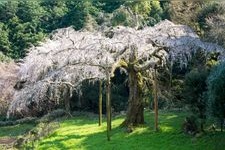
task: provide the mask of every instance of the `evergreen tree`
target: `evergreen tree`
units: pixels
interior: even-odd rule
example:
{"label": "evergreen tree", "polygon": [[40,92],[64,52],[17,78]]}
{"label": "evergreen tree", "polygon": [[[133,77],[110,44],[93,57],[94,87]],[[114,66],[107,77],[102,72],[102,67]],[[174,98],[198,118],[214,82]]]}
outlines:
{"label": "evergreen tree", "polygon": [[225,116],[225,64],[224,62],[214,68],[207,81],[208,85],[208,100],[209,110],[213,116],[217,117],[220,121],[221,125],[221,131],[223,131],[224,122]]}
{"label": "evergreen tree", "polygon": [[186,102],[193,113],[194,114],[200,119],[200,128],[202,132],[204,129],[203,127],[205,122],[206,116],[206,99],[207,101],[206,92],[207,88],[206,81],[208,75],[208,71],[203,69],[195,69],[190,72],[190,73],[186,75],[185,79],[184,90],[184,95]]}

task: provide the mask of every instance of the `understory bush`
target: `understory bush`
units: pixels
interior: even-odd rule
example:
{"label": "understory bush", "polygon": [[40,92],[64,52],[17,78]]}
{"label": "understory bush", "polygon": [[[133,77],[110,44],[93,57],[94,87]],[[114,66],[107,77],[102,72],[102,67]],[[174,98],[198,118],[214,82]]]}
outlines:
{"label": "understory bush", "polygon": [[51,122],[52,121],[58,118],[60,118],[66,115],[66,111],[62,109],[57,109],[55,110],[54,110],[51,112],[45,115],[38,120],[36,121],[40,123],[40,122],[45,123]]}
{"label": "understory bush", "polygon": [[207,81],[208,87],[208,93],[207,91],[208,97],[208,113],[209,111],[211,115],[217,118],[220,122],[221,127],[221,131],[223,131],[223,128],[225,123],[224,119],[225,121],[225,62],[222,62],[222,63],[215,67],[212,71]]}
{"label": "understory bush", "polygon": [[196,117],[192,116],[188,117],[186,117],[182,125],[182,129],[184,133],[192,135],[194,135],[199,131],[197,123],[197,121]]}
{"label": "understory bush", "polygon": [[205,69],[195,69],[186,75],[185,79],[184,90],[184,94],[185,102],[189,107],[189,108],[193,113],[196,117],[200,119],[200,127],[201,131],[203,131],[206,117],[206,109],[207,93],[206,95],[207,87],[206,82],[208,74],[208,71]]}
{"label": "understory bush", "polygon": [[10,62],[12,59],[6,56],[0,51],[0,62]]}
{"label": "understory bush", "polygon": [[7,126],[21,124],[28,123],[26,124],[31,123],[36,123],[34,122],[38,119],[35,117],[27,117],[25,118],[24,118],[16,120],[10,120],[0,121],[0,126]]}

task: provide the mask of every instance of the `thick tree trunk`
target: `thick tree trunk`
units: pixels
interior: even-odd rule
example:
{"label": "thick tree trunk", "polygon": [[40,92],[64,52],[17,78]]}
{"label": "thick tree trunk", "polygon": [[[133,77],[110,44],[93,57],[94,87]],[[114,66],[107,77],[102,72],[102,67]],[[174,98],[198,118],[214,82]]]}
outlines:
{"label": "thick tree trunk", "polygon": [[99,84],[99,126],[101,126],[102,122],[102,82],[100,79]]}
{"label": "thick tree trunk", "polygon": [[136,125],[145,123],[144,122],[144,111],[142,97],[141,91],[142,92],[138,82],[139,82],[139,78],[136,72],[130,72],[129,81],[129,88],[130,92],[129,99],[129,103],[127,115],[127,119],[126,120],[127,124],[131,124],[135,126]]}
{"label": "thick tree trunk", "polygon": [[142,92],[143,80],[140,72],[136,71],[135,69],[135,65],[137,61],[137,55],[135,47],[131,47],[131,51],[132,51],[129,58],[128,71],[129,77],[128,75],[129,87],[129,93],[128,106],[127,115],[125,120],[122,124],[122,126],[130,127],[139,125],[140,124],[144,124],[144,107],[142,97]]}
{"label": "thick tree trunk", "polygon": [[135,71],[133,68],[130,68],[129,75],[129,95],[128,106],[127,115],[125,120],[123,124],[125,126],[134,126],[145,123],[144,122],[144,110],[142,98],[142,83],[141,74],[136,72]]}

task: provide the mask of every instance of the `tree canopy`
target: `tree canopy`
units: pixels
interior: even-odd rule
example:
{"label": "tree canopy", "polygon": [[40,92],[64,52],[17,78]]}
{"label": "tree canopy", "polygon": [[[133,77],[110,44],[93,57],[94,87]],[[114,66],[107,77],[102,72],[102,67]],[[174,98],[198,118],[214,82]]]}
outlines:
{"label": "tree canopy", "polygon": [[[202,42],[199,38],[189,27],[182,25],[176,25],[166,19],[165,21],[161,22],[153,27],[147,27],[141,30],[137,30],[132,28],[120,26],[109,30],[92,32],[84,31],[76,31],[70,27],[70,28],[59,29],[53,32],[52,36],[39,46],[31,48],[30,52],[21,65],[19,73],[20,81],[24,88],[19,89],[15,92],[14,97],[9,109],[9,114],[19,113],[24,114],[34,109],[38,112],[45,111],[46,102],[53,101],[57,103],[59,101],[66,95],[65,90],[70,93],[74,88],[77,89],[83,80],[89,79],[92,80],[106,79],[106,70],[109,69],[112,77],[114,72],[115,68],[129,64],[129,59],[133,54],[137,54],[137,58],[138,64],[134,66],[136,71],[149,70],[156,65],[165,65],[167,61],[172,61],[177,59],[185,65],[191,54],[200,48],[209,51],[216,51],[221,52],[222,48],[214,44]],[[66,90],[68,88],[71,90]]]}

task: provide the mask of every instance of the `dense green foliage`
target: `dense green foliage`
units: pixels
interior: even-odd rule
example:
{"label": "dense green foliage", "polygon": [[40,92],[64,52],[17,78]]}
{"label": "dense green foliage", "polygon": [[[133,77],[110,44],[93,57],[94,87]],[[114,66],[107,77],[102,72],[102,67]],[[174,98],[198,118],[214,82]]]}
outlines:
{"label": "dense green foliage", "polygon": [[208,101],[209,109],[211,112],[211,114],[219,119],[221,123],[221,131],[223,126],[225,115],[225,64],[224,62],[214,68],[209,77],[207,83],[208,81]]}
{"label": "dense green foliage", "polygon": [[203,69],[197,69],[193,70],[185,76],[184,90],[184,94],[183,92],[186,101],[185,101],[188,105],[190,109],[197,117],[201,119],[201,130],[203,130],[203,125],[205,121],[206,117],[206,103],[207,99],[206,92],[207,89],[206,82],[208,74],[208,71]]}
{"label": "dense green foliage", "polygon": [[[114,1],[116,2],[108,1],[70,1],[6,1],[0,3],[0,31],[1,35],[0,40],[0,50],[3,54],[13,58],[22,58],[26,55],[26,51],[31,45],[35,45],[51,32],[56,29],[71,26],[78,30],[84,27],[90,26],[94,26],[94,28],[98,25],[115,25],[138,26],[153,25],[163,19],[169,19],[174,22],[190,25],[194,29],[201,35],[207,35],[206,39],[213,40],[216,35],[210,36],[211,30],[213,27],[208,20],[210,18],[216,18],[222,21],[217,15],[223,15],[225,11],[224,7],[217,2],[174,2],[176,1],[169,2],[165,1],[161,2],[157,1]],[[219,43],[223,45],[221,41],[216,38]]]}
{"label": "dense green foliage", "polygon": [[[102,14],[106,14],[109,13],[113,14],[112,25],[123,25],[132,26],[132,14],[119,6],[123,4],[127,7],[130,7],[136,13],[143,17],[148,22],[149,18],[151,18],[150,24],[152,25],[156,23],[161,20],[162,9],[159,2],[156,1],[152,2],[128,2],[120,1],[116,2],[100,1],[7,1],[0,3],[0,30],[1,34],[0,41],[0,49],[5,55],[15,59],[22,58],[26,55],[27,51],[26,51],[31,45],[35,45],[51,32],[56,29],[71,26],[78,30],[84,27],[89,28],[88,26],[99,25],[103,24],[105,18],[102,18]],[[109,16],[109,22],[111,19]],[[143,12],[143,7],[145,8]],[[144,4],[148,3],[148,5]]]}
{"label": "dense green foliage", "polygon": [[5,55],[1,52],[0,53],[0,62],[10,62],[12,59],[9,57]]}

